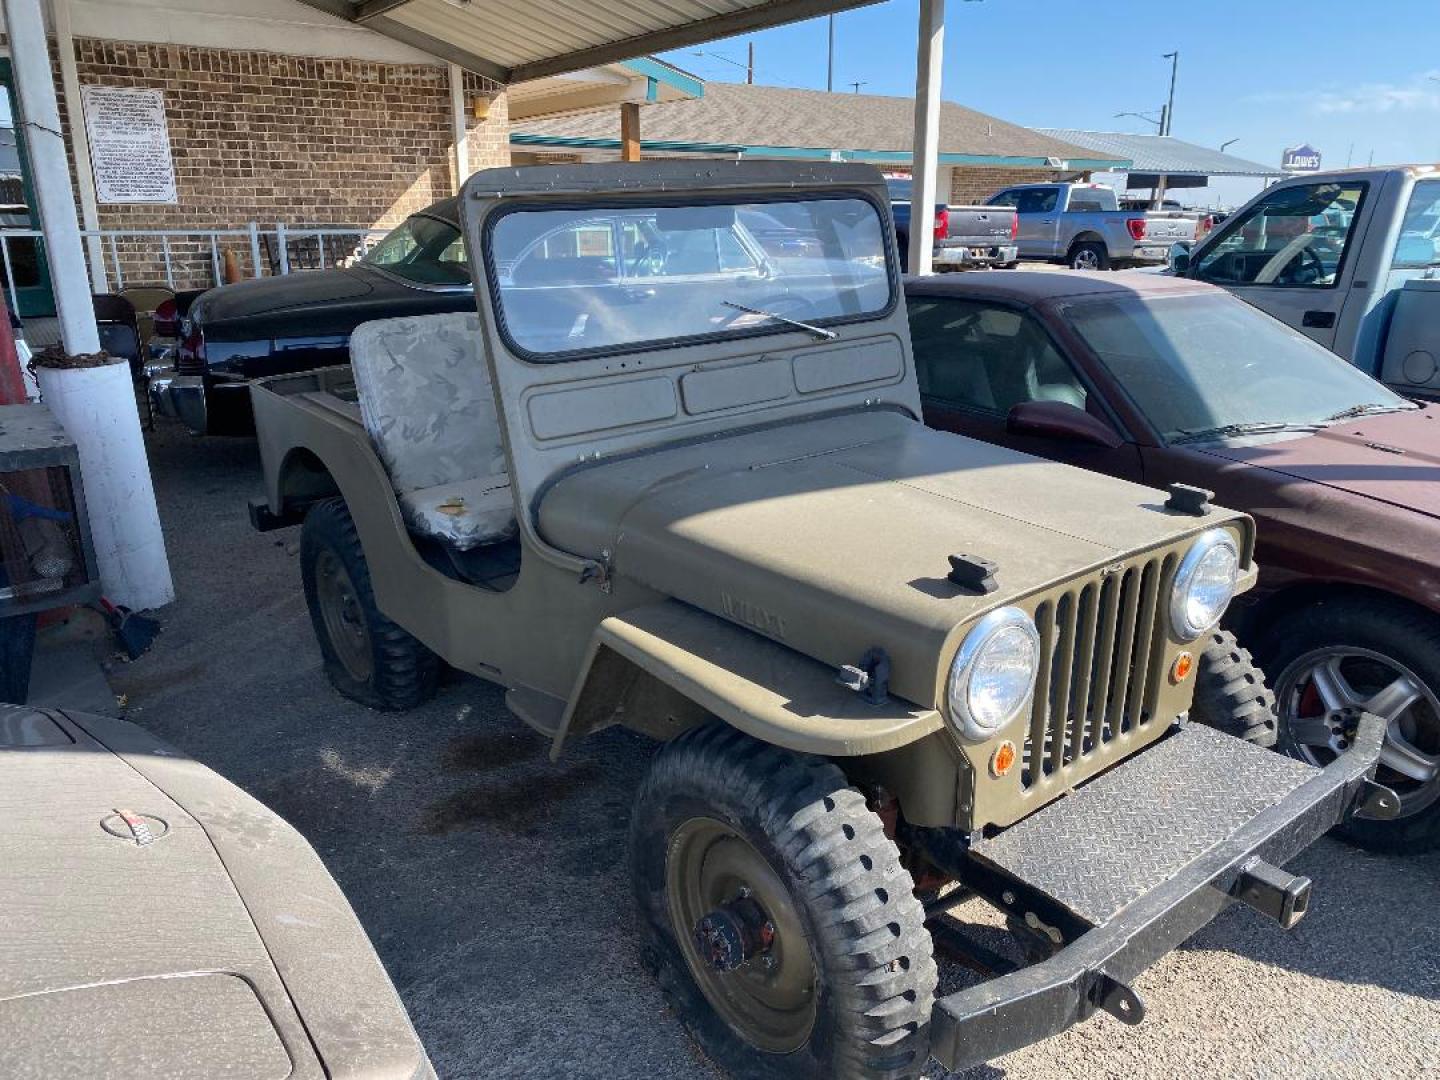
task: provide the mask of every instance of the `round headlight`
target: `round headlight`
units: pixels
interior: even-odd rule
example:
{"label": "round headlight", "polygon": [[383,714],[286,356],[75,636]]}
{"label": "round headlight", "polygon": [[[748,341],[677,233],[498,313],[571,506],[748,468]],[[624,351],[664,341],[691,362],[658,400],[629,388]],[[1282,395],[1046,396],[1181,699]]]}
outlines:
{"label": "round headlight", "polygon": [[1017,608],[1007,607],[989,613],[981,619],[965,638],[952,663],[947,692],[950,720],[964,737],[977,740],[987,739],[1016,716],[1031,697],[1038,669],[1040,649],[1039,636],[1031,616]]}
{"label": "round headlight", "polygon": [[1238,551],[1231,535],[1223,529],[1213,529],[1201,535],[1182,560],[1176,575],[1171,596],[1171,624],[1175,635],[1183,641],[1193,641],[1218,621],[1234,595],[1239,569]]}

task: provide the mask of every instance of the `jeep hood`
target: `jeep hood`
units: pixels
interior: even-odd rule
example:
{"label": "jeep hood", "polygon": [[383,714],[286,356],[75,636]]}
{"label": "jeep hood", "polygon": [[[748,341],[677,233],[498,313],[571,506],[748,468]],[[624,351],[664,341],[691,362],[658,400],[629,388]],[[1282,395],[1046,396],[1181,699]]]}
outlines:
{"label": "jeep hood", "polygon": [[1304,481],[1317,483],[1360,497],[1378,500],[1435,517],[1440,515],[1440,406],[1430,405],[1423,408],[1361,418],[1299,438],[1204,447],[1206,453]]}
{"label": "jeep hood", "polygon": [[[1163,495],[1143,487],[929,428],[896,411],[874,411],[824,417],[656,451],[575,471],[553,485],[539,506],[539,530],[548,543],[609,565],[610,572],[727,618],[830,664],[857,663],[868,648],[879,645],[891,655],[895,691],[917,704],[934,705],[941,662],[969,622],[984,611],[1235,516],[1215,509],[1204,517],[1180,517],[1162,509]],[[947,581],[951,554],[975,555],[997,563],[998,591],[978,596]]]}

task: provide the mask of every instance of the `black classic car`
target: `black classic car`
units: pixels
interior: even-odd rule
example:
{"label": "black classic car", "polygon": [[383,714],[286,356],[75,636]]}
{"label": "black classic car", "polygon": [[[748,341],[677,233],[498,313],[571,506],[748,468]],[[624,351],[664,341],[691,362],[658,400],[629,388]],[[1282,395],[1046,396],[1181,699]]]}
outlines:
{"label": "black classic car", "polygon": [[149,388],[153,405],[159,413],[179,419],[195,434],[244,435],[254,433],[248,386],[252,379],[347,362],[349,334],[361,323],[375,319],[473,309],[474,303],[458,220],[456,199],[443,200],[408,218],[351,267],[252,280],[208,290],[192,303],[181,326],[173,370],[152,373]]}

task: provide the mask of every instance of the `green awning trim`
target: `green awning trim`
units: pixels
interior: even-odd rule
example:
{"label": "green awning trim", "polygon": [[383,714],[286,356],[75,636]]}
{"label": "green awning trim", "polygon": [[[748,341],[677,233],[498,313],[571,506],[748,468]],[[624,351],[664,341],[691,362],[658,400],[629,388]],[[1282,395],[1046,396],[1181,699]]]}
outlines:
{"label": "green awning trim", "polygon": [[704,97],[704,84],[702,80],[681,72],[665,64],[648,57],[641,57],[625,61],[619,65],[651,79],[655,83],[663,83],[673,87],[690,97],[697,98]]}

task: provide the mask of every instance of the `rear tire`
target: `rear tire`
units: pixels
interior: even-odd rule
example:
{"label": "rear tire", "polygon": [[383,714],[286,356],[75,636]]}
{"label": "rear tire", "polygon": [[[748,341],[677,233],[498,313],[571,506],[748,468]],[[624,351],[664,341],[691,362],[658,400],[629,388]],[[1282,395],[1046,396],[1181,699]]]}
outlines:
{"label": "rear tire", "polygon": [[[1429,780],[1419,780],[1388,767],[1383,760],[1376,773],[1377,781],[1393,788],[1401,801],[1400,816],[1387,821],[1352,817],[1337,830],[1349,840],[1369,850],[1407,855],[1440,849],[1440,769],[1433,768],[1440,759],[1440,619],[1401,602],[1380,597],[1354,597],[1315,604],[1291,613],[1267,628],[1260,650],[1276,690],[1280,748],[1290,755],[1320,766],[1335,758],[1337,747],[1322,745],[1325,733],[1313,725],[1328,709],[1323,690],[1365,704],[1388,720],[1387,753],[1404,749],[1409,768],[1427,760],[1432,766]],[[1398,711],[1378,700],[1382,692],[1395,690],[1403,679],[1409,688],[1410,703]],[[1321,669],[1328,669],[1331,678],[1316,680]],[[1405,745],[1393,741],[1398,732]]]}
{"label": "rear tire", "polygon": [[1066,262],[1069,268],[1077,270],[1088,270],[1101,271],[1109,269],[1111,263],[1105,244],[1092,242],[1074,244],[1066,255]]}
{"label": "rear tire", "polygon": [[332,497],[311,507],[302,524],[300,558],[305,596],[327,676],[339,693],[371,708],[386,711],[402,711],[415,708],[433,696],[438,681],[439,657],[378,610],[361,541],[343,499]]}
{"label": "rear tire", "polygon": [[[709,1056],[733,1075],[751,1078],[837,1077],[861,1080],[906,1080],[918,1076],[928,1061],[929,1021],[938,977],[922,906],[880,819],[835,765],[763,744],[719,723],[689,731],[661,749],[637,795],[631,823],[630,857],[643,941],[642,955],[682,1021]],[[708,937],[703,949],[695,931],[718,916],[742,927],[770,927],[768,940],[747,932],[745,952],[726,952],[738,965],[721,970]]]}
{"label": "rear tire", "polygon": [[1266,683],[1264,675],[1249,653],[1229,631],[1215,629],[1208,634],[1197,661],[1194,699],[1190,715],[1192,720],[1262,747],[1275,747],[1277,739],[1275,697]]}

